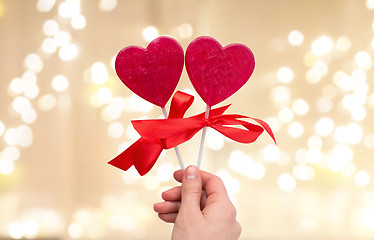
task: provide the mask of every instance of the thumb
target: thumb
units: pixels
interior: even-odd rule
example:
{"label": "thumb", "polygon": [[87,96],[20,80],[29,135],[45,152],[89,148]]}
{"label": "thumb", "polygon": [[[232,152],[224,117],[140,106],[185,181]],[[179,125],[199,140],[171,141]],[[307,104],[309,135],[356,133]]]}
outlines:
{"label": "thumb", "polygon": [[191,213],[196,213],[197,211],[201,214],[200,206],[200,202],[202,190],[202,179],[200,175],[200,170],[195,166],[189,166],[184,172],[182,181],[181,194],[181,204],[180,211],[187,211]]}

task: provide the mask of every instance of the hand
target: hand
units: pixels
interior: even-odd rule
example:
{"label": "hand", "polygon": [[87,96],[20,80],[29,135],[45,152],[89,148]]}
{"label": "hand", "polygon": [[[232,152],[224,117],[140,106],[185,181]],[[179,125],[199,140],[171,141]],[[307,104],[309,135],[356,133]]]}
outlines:
{"label": "hand", "polygon": [[175,223],[172,234],[172,240],[194,240],[198,239],[205,240],[233,240],[239,238],[241,231],[241,226],[236,220],[236,209],[230,201],[223,183],[220,178],[207,172],[201,171],[196,166],[189,166],[183,174],[181,170],[174,172],[174,177],[178,182],[182,182],[182,186],[173,188],[163,192],[162,197],[165,201],[154,205],[154,210],[157,212],[160,219],[166,222]]}

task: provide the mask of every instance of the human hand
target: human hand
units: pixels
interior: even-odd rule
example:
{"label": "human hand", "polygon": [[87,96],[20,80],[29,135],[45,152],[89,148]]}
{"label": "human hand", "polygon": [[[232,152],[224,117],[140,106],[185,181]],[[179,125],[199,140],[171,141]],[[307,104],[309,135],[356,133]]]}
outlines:
{"label": "human hand", "polygon": [[182,186],[175,187],[163,192],[162,197],[165,201],[154,205],[154,210],[157,212],[160,219],[166,222],[175,223],[172,234],[172,240],[194,240],[198,239],[207,240],[233,240],[239,238],[241,231],[241,227],[236,218],[236,209],[230,201],[223,183],[219,177],[204,171],[200,171],[196,166],[189,166],[183,174],[181,170],[174,172],[174,177],[177,181],[182,183]]}

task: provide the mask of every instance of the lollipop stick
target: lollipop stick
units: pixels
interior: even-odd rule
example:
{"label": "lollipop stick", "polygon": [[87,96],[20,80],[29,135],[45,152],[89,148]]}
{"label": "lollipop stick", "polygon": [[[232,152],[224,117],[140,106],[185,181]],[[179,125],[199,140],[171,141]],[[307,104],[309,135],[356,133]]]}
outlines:
{"label": "lollipop stick", "polygon": [[[176,153],[179,164],[182,171],[186,170],[185,169],[181,156],[180,152],[178,147],[176,147],[178,146],[174,147],[175,153]],[[165,108],[162,108],[162,112],[164,116],[165,120],[167,117],[167,113]]]}
{"label": "lollipop stick", "polygon": [[[200,169],[202,157],[204,145],[205,140],[206,132],[207,127],[204,127],[202,133],[201,141],[200,146],[198,158],[197,167]],[[209,117],[210,110],[210,106],[208,104],[206,107],[205,115],[205,119],[208,119]]]}

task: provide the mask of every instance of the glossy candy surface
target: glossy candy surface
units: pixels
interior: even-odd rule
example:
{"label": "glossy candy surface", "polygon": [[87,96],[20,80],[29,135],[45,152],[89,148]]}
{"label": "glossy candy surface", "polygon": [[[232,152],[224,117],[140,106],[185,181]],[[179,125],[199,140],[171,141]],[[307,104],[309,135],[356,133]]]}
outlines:
{"label": "glossy candy surface", "polygon": [[136,46],[130,46],[123,49],[117,55],[115,63],[115,68],[118,76],[123,83],[131,90],[139,96],[152,103],[163,108],[173,93],[177,85],[183,69],[184,59],[184,55],[183,50],[179,43],[170,37],[159,37],[151,42],[146,49]]}
{"label": "glossy candy surface", "polygon": [[210,37],[200,37],[191,42],[186,51],[185,62],[186,60],[186,70],[193,86],[204,102],[210,106],[220,103],[229,97],[241,88],[248,80],[254,71],[255,61],[254,56],[250,49],[244,45],[240,44],[231,44],[223,48],[218,41]]}

